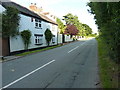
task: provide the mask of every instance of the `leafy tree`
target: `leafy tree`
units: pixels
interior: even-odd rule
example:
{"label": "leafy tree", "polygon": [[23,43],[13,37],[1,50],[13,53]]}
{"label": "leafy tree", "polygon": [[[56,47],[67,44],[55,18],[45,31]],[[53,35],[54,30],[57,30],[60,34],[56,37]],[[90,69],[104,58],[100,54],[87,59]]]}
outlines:
{"label": "leafy tree", "polygon": [[79,31],[78,30],[75,25],[68,24],[66,30],[65,29],[65,34],[67,34],[71,35],[72,38],[73,35],[77,35]]}
{"label": "leafy tree", "polygon": [[87,36],[91,34],[92,34],[92,29],[86,24],[82,24],[85,31],[85,33]]}
{"label": "leafy tree", "polygon": [[57,22],[59,30],[60,30],[60,34],[62,34],[62,43],[66,42],[65,41],[64,33],[66,28],[66,27],[63,23],[58,17],[56,21]]}
{"label": "leafy tree", "polygon": [[53,35],[51,31],[47,28],[44,34],[45,34],[45,38],[48,45],[49,46],[51,40]]}
{"label": "leafy tree", "polygon": [[31,39],[31,31],[29,30],[25,30],[21,32],[21,36],[23,40],[24,44],[25,48],[24,46],[25,50],[27,50],[29,45],[31,42],[30,37]]}
{"label": "leafy tree", "polygon": [[75,16],[70,13],[66,14],[68,15],[62,16],[65,18],[62,20],[65,20],[66,24],[75,24],[75,21],[78,19],[74,19],[77,17],[73,17]]}
{"label": "leafy tree", "polygon": [[18,34],[19,24],[20,19],[19,12],[16,8],[12,7],[7,7],[5,11],[3,12],[2,17],[2,36],[8,38],[6,37],[13,36],[14,36]]}
{"label": "leafy tree", "polygon": [[70,13],[66,14],[68,15],[63,16],[64,18],[62,19],[66,22],[66,26],[68,24],[69,25],[70,24],[76,26],[76,27],[79,31],[79,35],[84,36],[85,31],[82,25],[82,23],[81,23],[76,15],[75,16]]}
{"label": "leafy tree", "polygon": [[58,27],[60,30],[60,34],[64,34],[64,32],[66,28],[66,27],[63,23],[58,17],[56,21],[58,25]]}

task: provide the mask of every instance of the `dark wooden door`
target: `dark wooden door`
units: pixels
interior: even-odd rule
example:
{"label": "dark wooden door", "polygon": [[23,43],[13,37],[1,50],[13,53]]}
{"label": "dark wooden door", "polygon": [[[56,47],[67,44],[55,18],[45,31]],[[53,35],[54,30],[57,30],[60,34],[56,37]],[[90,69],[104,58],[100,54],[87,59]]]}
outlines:
{"label": "dark wooden door", "polygon": [[10,49],[9,38],[2,38],[2,55],[5,56],[10,55]]}

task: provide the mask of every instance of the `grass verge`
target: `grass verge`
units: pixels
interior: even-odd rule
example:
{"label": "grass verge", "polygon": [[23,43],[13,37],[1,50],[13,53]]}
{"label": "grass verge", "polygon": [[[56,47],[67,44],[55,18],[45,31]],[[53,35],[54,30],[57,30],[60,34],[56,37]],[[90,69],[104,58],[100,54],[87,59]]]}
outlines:
{"label": "grass verge", "polygon": [[25,53],[16,54],[16,56],[24,56],[30,54],[39,52],[48,50],[62,46],[63,45],[55,45],[57,46],[47,47],[42,49],[31,51],[23,52]]}
{"label": "grass verge", "polygon": [[120,72],[118,69],[119,67],[120,69],[120,66],[117,66],[119,65],[112,60],[110,58],[107,53],[108,53],[108,52],[107,48],[105,44],[102,40],[102,39],[98,37],[96,38],[98,42],[98,47],[99,61],[100,76],[100,79],[102,88],[118,88],[119,84],[118,75]]}

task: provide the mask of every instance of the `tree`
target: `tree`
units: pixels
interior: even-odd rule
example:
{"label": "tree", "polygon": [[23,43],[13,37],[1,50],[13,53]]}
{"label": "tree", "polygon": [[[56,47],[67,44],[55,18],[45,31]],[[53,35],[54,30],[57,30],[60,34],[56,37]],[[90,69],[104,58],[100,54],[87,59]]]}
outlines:
{"label": "tree", "polygon": [[56,21],[57,22],[59,30],[60,30],[60,34],[62,34],[62,43],[66,42],[65,41],[64,33],[66,28],[66,27],[63,23],[58,17]]}
{"label": "tree", "polygon": [[64,18],[63,19],[66,23],[66,25],[70,25],[69,24],[76,26],[77,30],[79,30],[79,34],[80,36],[84,36],[84,34],[85,32],[81,22],[79,20],[77,16],[75,14],[75,16],[70,13],[66,14],[68,15],[63,16]]}
{"label": "tree", "polygon": [[78,30],[75,25],[68,24],[66,30],[65,29],[65,34],[67,34],[71,35],[72,38],[73,35],[77,35],[79,31]]}
{"label": "tree", "polygon": [[75,19],[74,15],[73,15],[70,13],[66,14],[68,15],[62,16],[65,18],[63,19],[66,23],[67,24],[75,24],[75,21],[78,19]]}
{"label": "tree", "polygon": [[88,2],[88,5],[90,8],[89,12],[95,15],[94,17],[96,20],[96,24],[98,25],[99,29],[100,36],[98,37],[101,37],[104,42],[105,42],[108,49],[108,53],[111,58],[116,61],[119,61],[120,59],[120,54],[119,56],[120,50],[120,29],[119,31],[120,27],[120,2],[101,2],[103,3],[96,2],[98,3],[94,2],[90,2],[89,4]]}
{"label": "tree", "polygon": [[82,24],[85,31],[85,35],[87,36],[91,34],[92,34],[92,29],[86,24]]}
{"label": "tree", "polygon": [[19,28],[19,23],[20,19],[19,12],[16,8],[12,7],[7,7],[5,11],[3,12],[2,17],[2,36],[6,38],[10,36],[14,36],[18,34],[19,30],[18,32]]}
{"label": "tree", "polygon": [[51,40],[53,36],[53,35],[50,30],[50,29],[47,28],[44,34],[45,34],[45,38],[48,45],[49,46]]}
{"label": "tree", "polygon": [[27,50],[29,45],[31,42],[30,37],[31,39],[31,34],[30,30],[25,30],[21,32],[21,36],[23,40],[24,44],[25,51],[26,50]]}

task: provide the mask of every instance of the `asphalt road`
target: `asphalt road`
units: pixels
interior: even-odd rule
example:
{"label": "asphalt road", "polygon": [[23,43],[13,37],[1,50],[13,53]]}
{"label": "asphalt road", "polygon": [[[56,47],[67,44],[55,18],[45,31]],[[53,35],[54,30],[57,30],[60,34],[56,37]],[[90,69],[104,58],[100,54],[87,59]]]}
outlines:
{"label": "asphalt road", "polygon": [[45,51],[31,55],[25,56],[25,57],[3,63],[2,66],[2,84],[3,88],[96,88],[99,86],[95,84],[98,83],[99,79],[98,72],[98,65],[97,46],[97,41],[94,39],[89,39],[91,40],[84,41],[80,41],[68,44],[61,47],[60,47],[46,51]]}

